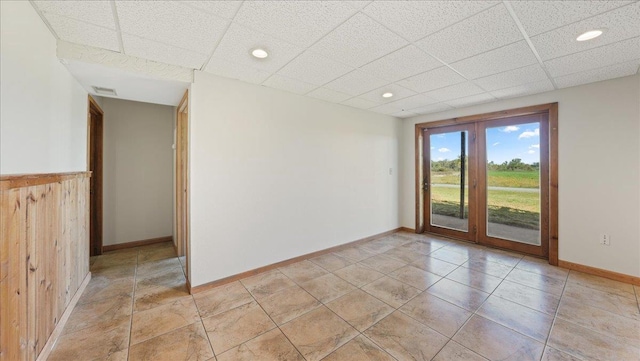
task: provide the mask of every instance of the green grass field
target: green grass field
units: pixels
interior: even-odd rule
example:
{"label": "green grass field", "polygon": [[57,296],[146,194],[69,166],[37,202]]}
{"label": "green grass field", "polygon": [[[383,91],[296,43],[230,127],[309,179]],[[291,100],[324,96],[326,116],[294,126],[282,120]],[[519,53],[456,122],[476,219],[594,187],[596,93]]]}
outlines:
{"label": "green grass field", "polygon": [[[539,188],[539,172],[535,171],[488,171],[488,185],[498,187],[525,188]],[[454,173],[436,172],[432,172],[432,183],[439,184],[460,184],[460,179],[459,174]]]}
{"label": "green grass field", "polygon": [[[489,222],[514,226],[529,229],[539,229],[540,206],[539,193],[534,193],[518,192],[497,190],[488,190]],[[432,187],[431,190],[433,209],[434,213],[437,214],[455,217],[460,217],[459,203],[460,197],[459,189],[454,188]],[[468,204],[468,196],[465,194],[465,204]],[[468,210],[465,206],[465,215],[468,215]]]}

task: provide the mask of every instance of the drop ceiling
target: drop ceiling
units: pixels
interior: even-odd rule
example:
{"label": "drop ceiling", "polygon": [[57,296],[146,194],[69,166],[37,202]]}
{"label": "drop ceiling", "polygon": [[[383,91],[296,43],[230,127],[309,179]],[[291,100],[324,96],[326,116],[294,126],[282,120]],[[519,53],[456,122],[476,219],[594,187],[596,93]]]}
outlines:
{"label": "drop ceiling", "polygon": [[[57,38],[67,42],[90,46],[158,62],[200,70],[218,75],[376,112],[401,117],[430,113],[635,74],[640,71],[640,1],[141,1],[125,0],[121,1],[32,1],[34,6]],[[603,29],[605,34],[593,40],[578,43],[576,36],[593,29]],[[270,52],[267,59],[254,59],[249,52],[258,46]],[[393,98],[382,98],[383,92],[393,92]]]}

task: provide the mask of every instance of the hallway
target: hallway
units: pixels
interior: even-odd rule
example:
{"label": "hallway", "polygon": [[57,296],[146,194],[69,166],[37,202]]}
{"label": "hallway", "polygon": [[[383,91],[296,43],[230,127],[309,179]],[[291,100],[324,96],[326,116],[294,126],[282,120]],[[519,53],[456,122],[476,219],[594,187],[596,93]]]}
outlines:
{"label": "hallway", "polygon": [[183,268],[170,242],[112,252],[91,259],[92,278],[48,360],[217,360],[221,361],[236,360],[479,360],[492,359],[543,360],[636,359],[640,353],[640,312],[637,299],[638,287],[547,265],[542,261],[516,254],[449,240],[402,232],[244,279],[190,296],[186,290]]}

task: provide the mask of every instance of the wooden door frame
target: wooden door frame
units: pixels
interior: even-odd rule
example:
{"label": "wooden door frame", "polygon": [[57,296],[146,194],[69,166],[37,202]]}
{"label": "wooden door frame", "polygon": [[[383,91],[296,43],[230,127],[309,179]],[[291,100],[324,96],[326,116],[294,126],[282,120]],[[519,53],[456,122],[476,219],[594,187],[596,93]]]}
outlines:
{"label": "wooden door frame", "polygon": [[558,102],[480,114],[416,124],[415,128],[415,225],[416,233],[424,233],[426,229],[424,219],[425,206],[422,182],[424,178],[424,141],[423,136],[425,129],[461,124],[473,123],[519,116],[548,113],[549,129],[548,139],[549,143],[549,205],[548,209],[549,217],[549,234],[547,239],[549,247],[548,258],[549,264],[558,266],[558,245],[559,241],[558,230],[558,112]]}
{"label": "wooden door frame", "polygon": [[189,91],[187,90],[184,95],[179,104],[176,111],[176,140],[175,155],[176,159],[175,182],[175,197],[176,209],[175,213],[176,237],[175,243],[177,256],[185,256],[187,273],[186,271],[187,282],[189,282],[189,252],[190,248],[189,227],[189,221],[190,217],[189,208],[189,125]]}
{"label": "wooden door frame", "polygon": [[[102,254],[103,250],[103,185],[103,154],[104,148],[103,144],[104,126],[104,112],[91,95],[88,95],[87,130],[87,171],[92,171],[90,183],[94,185],[93,193],[90,196],[89,203],[90,227],[89,231],[90,247],[90,254],[94,256]],[[100,125],[93,129],[91,118],[92,113],[98,116]],[[94,145],[94,140],[92,136],[94,132],[99,132],[96,136],[97,140]],[[91,150],[95,147],[99,155],[94,158],[94,152]],[[90,168],[93,160],[97,165],[94,170]],[[96,205],[95,210],[93,207],[93,199]],[[94,238],[98,235],[97,239]]]}

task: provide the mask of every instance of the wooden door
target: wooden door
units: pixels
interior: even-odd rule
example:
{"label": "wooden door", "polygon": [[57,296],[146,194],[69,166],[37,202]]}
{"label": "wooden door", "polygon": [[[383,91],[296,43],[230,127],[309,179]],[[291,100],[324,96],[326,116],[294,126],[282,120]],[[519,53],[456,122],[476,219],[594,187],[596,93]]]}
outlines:
{"label": "wooden door", "polygon": [[189,137],[188,128],[189,124],[188,99],[188,90],[184,96],[177,109],[176,124],[176,175],[175,179],[176,207],[176,240],[175,244],[177,253],[179,257],[184,257],[185,274],[189,280],[188,270],[189,234],[189,179],[188,174],[189,170],[188,143]]}
{"label": "wooden door", "polygon": [[88,160],[88,167],[91,172],[90,185],[90,228],[89,232],[90,250],[90,256],[94,256],[102,254],[102,214],[103,192],[102,188],[103,178],[103,112],[93,98],[89,97],[89,117],[88,121],[89,125]]}

